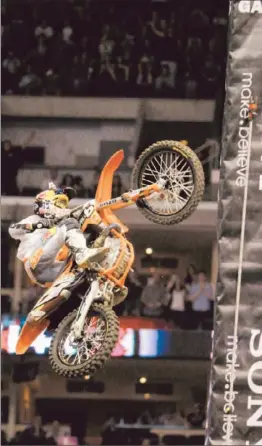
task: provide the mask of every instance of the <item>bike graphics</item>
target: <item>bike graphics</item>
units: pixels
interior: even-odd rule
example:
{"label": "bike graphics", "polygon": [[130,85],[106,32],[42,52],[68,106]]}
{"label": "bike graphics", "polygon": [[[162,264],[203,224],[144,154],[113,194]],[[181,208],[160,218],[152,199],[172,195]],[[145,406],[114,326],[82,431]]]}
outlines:
{"label": "bike graphics", "polygon": [[70,213],[78,217],[83,232],[87,233],[93,225],[103,224],[104,230],[95,236],[91,246],[96,247],[105,246],[110,248],[107,256],[100,265],[92,270],[78,268],[74,262],[67,247],[63,247],[56,258],[66,263],[65,269],[53,284],[46,284],[47,290],[31,310],[21,331],[16,348],[16,354],[24,354],[39,334],[47,328],[53,330],[53,336],[49,351],[49,360],[55,372],[63,376],[76,377],[93,374],[109,359],[119,336],[119,322],[113,307],[125,299],[128,291],[125,285],[125,281],[134,261],[134,250],[126,235],[129,229],[115,214],[116,210],[135,204],[147,219],[162,225],[176,224],[188,218],[194,211],[202,198],[204,190],[204,175],[202,165],[193,151],[186,145],[176,141],[161,141],[154,144],[143,152],[135,164],[132,175],[132,190],[113,200],[111,194],[114,173],[124,159],[124,153],[121,149],[111,157],[104,167],[100,176],[95,198],[86,205],[79,206]]}

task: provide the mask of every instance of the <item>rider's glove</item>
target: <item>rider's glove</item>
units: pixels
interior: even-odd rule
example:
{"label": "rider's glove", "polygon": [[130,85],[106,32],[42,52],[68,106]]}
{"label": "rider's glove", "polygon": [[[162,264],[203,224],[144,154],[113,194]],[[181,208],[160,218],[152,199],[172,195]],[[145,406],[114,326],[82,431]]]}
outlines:
{"label": "rider's glove", "polygon": [[30,230],[33,231],[37,229],[49,229],[54,226],[55,222],[54,220],[48,219],[42,219],[42,220],[36,223],[31,224],[32,229]]}
{"label": "rider's glove", "polygon": [[51,211],[53,212],[54,218],[58,220],[69,217],[71,210],[69,209],[64,209],[58,208],[55,206],[51,205]]}
{"label": "rider's glove", "polygon": [[68,209],[62,209],[55,206],[54,205],[47,202],[45,202],[40,208],[38,212],[40,216],[43,216],[44,218],[51,219],[58,219],[56,220],[62,219],[69,216],[69,215],[71,211]]}
{"label": "rider's glove", "polygon": [[47,219],[42,219],[42,220],[36,223],[23,223],[25,224],[20,223],[16,224],[12,224],[10,227],[11,229],[15,229],[25,231],[29,233],[34,231],[37,229],[44,229],[42,228],[50,229],[53,225],[54,227],[54,221]]}

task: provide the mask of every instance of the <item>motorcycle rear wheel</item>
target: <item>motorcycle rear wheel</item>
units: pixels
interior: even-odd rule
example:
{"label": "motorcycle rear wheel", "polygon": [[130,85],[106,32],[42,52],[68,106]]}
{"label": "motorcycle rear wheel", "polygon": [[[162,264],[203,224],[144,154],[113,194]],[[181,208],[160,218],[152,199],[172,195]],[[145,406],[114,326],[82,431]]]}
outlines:
{"label": "motorcycle rear wheel", "polygon": [[147,186],[158,181],[162,178],[167,180],[167,185],[164,189],[155,199],[140,199],[136,204],[141,213],[149,220],[162,225],[170,225],[177,224],[188,218],[196,209],[203,196],[205,185],[205,178],[203,168],[199,159],[192,149],[186,145],[180,142],[167,140],[157,142],[144,150],[136,162],[133,169],[131,182],[133,190]]}
{"label": "motorcycle rear wheel", "polygon": [[[117,342],[119,333],[119,321],[114,311],[110,306],[102,304],[93,304],[88,315],[88,320],[94,318],[100,320],[104,323],[104,333],[102,342],[99,348],[88,356],[88,352],[84,354],[87,356],[83,358],[83,361],[77,364],[72,363],[70,364],[69,358],[73,356],[65,352],[65,349],[71,350],[75,350],[77,357],[80,357],[81,345],[73,347],[68,345],[66,346],[66,333],[70,331],[70,328],[75,319],[77,314],[77,309],[67,315],[58,326],[53,336],[49,350],[49,361],[55,373],[68,378],[82,377],[86,375],[92,375],[100,369],[111,356],[111,354]],[[91,340],[87,338],[86,343],[91,343]],[[96,335],[96,328],[93,333]],[[64,348],[64,352],[60,351]],[[89,350],[86,347],[86,352]]]}

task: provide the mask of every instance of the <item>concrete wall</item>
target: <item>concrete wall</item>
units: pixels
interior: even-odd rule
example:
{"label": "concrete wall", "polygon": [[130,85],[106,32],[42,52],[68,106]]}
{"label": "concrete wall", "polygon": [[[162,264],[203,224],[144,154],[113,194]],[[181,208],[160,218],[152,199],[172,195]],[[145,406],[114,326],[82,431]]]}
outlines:
{"label": "concrete wall", "polygon": [[41,146],[45,147],[45,164],[49,166],[75,166],[75,156],[84,155],[94,157],[99,156],[100,146],[100,141],[132,141],[135,130],[135,121],[89,121],[58,121],[54,122],[46,121],[17,121],[12,121],[2,122],[2,140],[6,139],[10,139],[14,145],[21,145],[28,139],[31,133],[35,131],[35,135],[30,144],[32,146]]}

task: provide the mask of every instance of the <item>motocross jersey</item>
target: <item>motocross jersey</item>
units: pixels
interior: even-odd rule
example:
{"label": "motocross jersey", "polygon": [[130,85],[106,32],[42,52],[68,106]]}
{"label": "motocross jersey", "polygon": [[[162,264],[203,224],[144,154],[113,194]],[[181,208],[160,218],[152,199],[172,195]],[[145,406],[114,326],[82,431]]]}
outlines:
{"label": "motocross jersey", "polygon": [[12,238],[16,240],[20,240],[20,244],[17,253],[17,258],[23,261],[25,258],[29,258],[36,249],[42,246],[42,240],[44,236],[48,231],[48,227],[42,228],[32,232],[31,225],[45,222],[45,226],[49,226],[51,228],[54,224],[52,220],[48,220],[49,224],[47,224],[47,220],[36,215],[32,215],[22,220],[16,224],[12,224],[9,228],[9,233]]}

